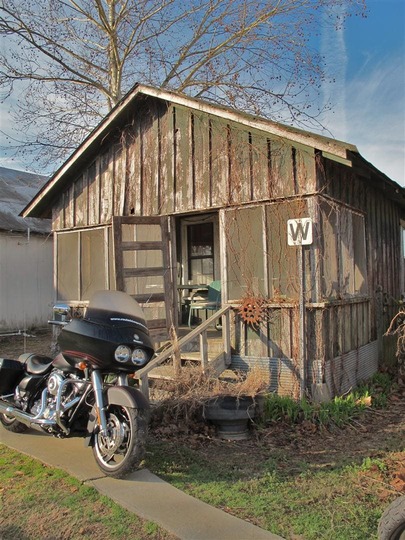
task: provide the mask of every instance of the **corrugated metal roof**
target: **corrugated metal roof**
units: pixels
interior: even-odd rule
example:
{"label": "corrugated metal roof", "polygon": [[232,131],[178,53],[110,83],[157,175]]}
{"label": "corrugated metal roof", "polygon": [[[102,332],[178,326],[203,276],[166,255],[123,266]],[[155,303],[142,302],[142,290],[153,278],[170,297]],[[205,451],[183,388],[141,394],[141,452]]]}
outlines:
{"label": "corrugated metal roof", "polygon": [[27,204],[37,193],[47,181],[47,177],[39,175],[11,169],[0,167],[0,230],[21,232],[30,229],[30,232],[37,233],[46,234],[51,231],[51,224],[49,219],[27,218],[18,217],[20,213]]}

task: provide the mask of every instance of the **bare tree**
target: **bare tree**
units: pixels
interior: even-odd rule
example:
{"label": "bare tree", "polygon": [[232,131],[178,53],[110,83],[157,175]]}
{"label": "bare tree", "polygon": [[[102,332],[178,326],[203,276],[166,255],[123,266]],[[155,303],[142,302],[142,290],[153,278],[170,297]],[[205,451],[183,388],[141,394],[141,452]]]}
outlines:
{"label": "bare tree", "polygon": [[43,0],[0,0],[0,32],[3,42],[0,52],[0,85],[3,100],[8,100],[13,118],[13,128],[6,129],[12,146],[28,158],[30,154],[45,165],[50,160],[56,163],[65,157],[137,81],[168,88],[288,122],[299,119],[316,120],[318,111],[313,106],[313,96],[324,79],[322,58],[311,43],[321,24],[340,25],[352,14],[364,14],[366,0],[186,0]]}

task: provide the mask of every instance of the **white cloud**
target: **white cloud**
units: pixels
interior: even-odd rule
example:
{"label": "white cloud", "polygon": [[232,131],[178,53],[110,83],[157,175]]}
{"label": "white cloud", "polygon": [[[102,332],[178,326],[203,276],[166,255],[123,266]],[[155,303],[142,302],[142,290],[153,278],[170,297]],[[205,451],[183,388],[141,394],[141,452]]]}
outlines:
{"label": "white cloud", "polygon": [[[328,23],[323,25],[321,39],[321,53],[326,59],[326,67],[325,71],[326,79],[323,85],[321,95],[321,109],[326,108],[327,112],[323,114],[322,124],[328,129],[334,132],[338,130],[341,134],[341,138],[345,138],[346,127],[347,123],[346,110],[344,105],[346,101],[346,67],[348,60],[344,29],[343,27],[336,28],[333,24]],[[327,10],[334,15],[335,20],[344,17],[345,9],[343,6],[338,7],[333,6]],[[338,116],[332,113],[336,110],[340,110]],[[332,111],[328,110],[330,106],[334,107]]]}
{"label": "white cloud", "polygon": [[348,55],[352,53],[347,48],[343,30],[338,31],[325,27],[322,38],[322,50],[327,58],[329,77],[335,77],[336,82],[332,84],[325,84],[322,89],[324,105],[329,101],[333,110],[323,115],[322,123],[334,137],[356,145],[364,158],[401,185],[405,185],[405,65],[402,50],[397,54],[390,53],[376,61],[375,56],[363,54],[363,64],[351,79],[346,78]]}
{"label": "white cloud", "polygon": [[357,78],[347,82],[345,110],[351,124],[347,126],[348,141],[356,144],[361,154],[389,177],[405,186],[405,70],[402,58],[396,58],[391,56],[361,72]]}

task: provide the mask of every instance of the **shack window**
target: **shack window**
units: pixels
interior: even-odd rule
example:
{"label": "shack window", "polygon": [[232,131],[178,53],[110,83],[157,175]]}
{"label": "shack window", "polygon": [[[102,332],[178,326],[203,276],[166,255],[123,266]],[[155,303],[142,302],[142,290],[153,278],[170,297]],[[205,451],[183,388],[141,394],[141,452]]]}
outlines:
{"label": "shack window", "polygon": [[111,234],[107,227],[69,232],[58,233],[56,242],[57,264],[56,286],[57,292],[57,300],[72,301],[87,301],[96,290],[108,289],[113,276],[110,275],[113,270],[110,261],[111,245]]}
{"label": "shack window", "polygon": [[188,249],[188,275],[190,280],[199,283],[208,283],[213,280],[214,270],[214,224],[211,222],[188,225],[187,229]]}
{"label": "shack window", "polygon": [[321,206],[323,252],[322,261],[322,290],[325,298],[334,298],[366,295],[368,291],[367,276],[365,231],[364,216],[344,207],[333,205],[326,201],[322,201]]}
{"label": "shack window", "polygon": [[226,260],[228,295],[229,301],[236,301],[248,295],[266,296],[265,271],[265,255],[263,223],[264,222],[263,207],[258,207],[242,208],[227,211],[225,215],[224,231],[226,247]]}

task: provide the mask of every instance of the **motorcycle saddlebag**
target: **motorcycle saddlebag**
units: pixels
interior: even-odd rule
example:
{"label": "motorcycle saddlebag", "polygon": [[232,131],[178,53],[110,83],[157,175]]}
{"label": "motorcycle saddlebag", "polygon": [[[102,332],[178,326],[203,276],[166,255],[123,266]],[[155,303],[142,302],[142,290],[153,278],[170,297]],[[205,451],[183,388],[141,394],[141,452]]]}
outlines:
{"label": "motorcycle saddlebag", "polygon": [[10,394],[14,392],[14,389],[22,377],[24,373],[23,365],[19,361],[8,359],[0,358],[0,395]]}

